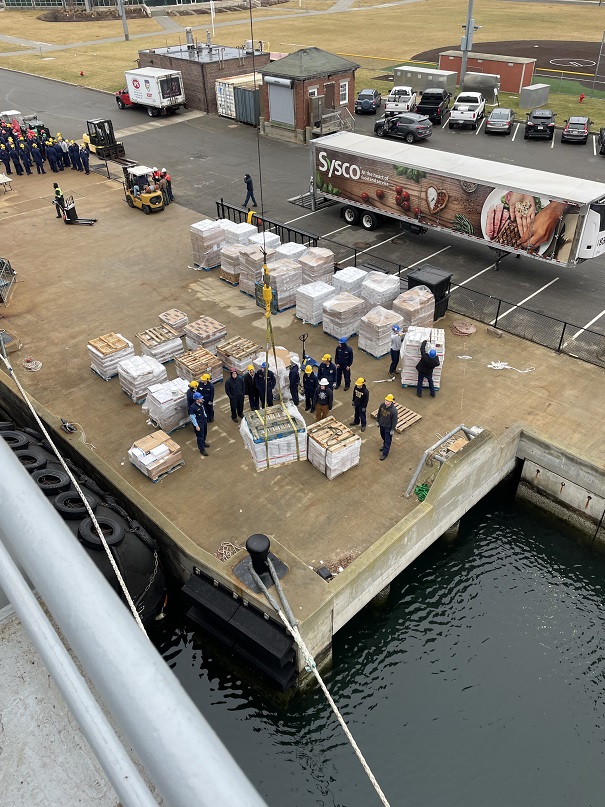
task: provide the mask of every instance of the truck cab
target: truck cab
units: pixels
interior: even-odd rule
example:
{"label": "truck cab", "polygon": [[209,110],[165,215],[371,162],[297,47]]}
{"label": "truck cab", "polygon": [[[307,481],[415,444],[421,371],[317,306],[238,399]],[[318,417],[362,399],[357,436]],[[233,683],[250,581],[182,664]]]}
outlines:
{"label": "truck cab", "polygon": [[142,165],[123,166],[125,199],[129,207],[141,209],[147,215],[164,209],[164,202],[162,194],[155,183],[153,177],[153,169]]}
{"label": "truck cab", "polygon": [[131,107],[134,105],[130,98],[127,86],[123,89],[119,90],[116,94],[116,101],[118,108],[122,110],[127,107]]}

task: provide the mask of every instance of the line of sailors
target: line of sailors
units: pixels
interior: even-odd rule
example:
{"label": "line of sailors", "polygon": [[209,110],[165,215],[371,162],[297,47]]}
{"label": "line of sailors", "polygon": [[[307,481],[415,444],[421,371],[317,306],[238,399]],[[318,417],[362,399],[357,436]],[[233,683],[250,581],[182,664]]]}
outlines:
{"label": "line of sailors", "polygon": [[54,138],[47,136],[44,130],[40,135],[35,129],[27,129],[24,134],[20,128],[12,128],[4,122],[0,122],[0,160],[4,166],[4,174],[10,175],[14,172],[19,176],[25,174],[30,176],[34,165],[38,174],[46,174],[45,163],[48,162],[48,166],[52,172],[57,173],[68,168],[89,174],[89,152],[85,146],[80,146],[73,140],[64,140],[60,132]]}

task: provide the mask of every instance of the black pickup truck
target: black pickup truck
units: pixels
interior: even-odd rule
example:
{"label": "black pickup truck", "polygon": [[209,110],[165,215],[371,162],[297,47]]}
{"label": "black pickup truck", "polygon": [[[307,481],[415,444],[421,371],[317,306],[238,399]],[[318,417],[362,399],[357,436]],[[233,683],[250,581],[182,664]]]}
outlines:
{"label": "black pickup truck", "polygon": [[438,88],[427,88],[422,94],[421,98],[417,106],[416,112],[420,114],[428,116],[432,122],[440,124],[448,110],[450,105],[451,94],[444,89]]}

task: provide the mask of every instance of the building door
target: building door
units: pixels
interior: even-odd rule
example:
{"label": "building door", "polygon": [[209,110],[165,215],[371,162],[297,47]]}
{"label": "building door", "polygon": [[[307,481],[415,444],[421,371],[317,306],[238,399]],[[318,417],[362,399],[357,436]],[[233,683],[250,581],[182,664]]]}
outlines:
{"label": "building door", "polygon": [[335,85],[332,81],[331,83],[324,83],[325,108],[327,110],[335,110]]}
{"label": "building door", "polygon": [[290,87],[269,84],[269,96],[270,120],[294,125],[294,105],[293,92]]}

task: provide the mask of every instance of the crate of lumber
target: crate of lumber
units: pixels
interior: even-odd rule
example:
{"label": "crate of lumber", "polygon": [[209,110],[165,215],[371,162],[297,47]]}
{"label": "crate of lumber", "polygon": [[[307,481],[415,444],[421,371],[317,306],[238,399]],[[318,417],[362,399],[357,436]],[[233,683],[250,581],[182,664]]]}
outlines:
{"label": "crate of lumber", "polygon": [[202,374],[208,373],[213,383],[221,381],[223,377],[222,364],[221,360],[212,353],[203,348],[198,348],[195,350],[187,352],[175,359],[175,367],[177,376],[188,381],[199,380]]}
{"label": "crate of lumber", "polygon": [[173,328],[168,325],[163,324],[146,329],[136,334],[141,344],[141,351],[143,355],[151,356],[162,363],[168,362],[184,352],[182,339]]}
{"label": "crate of lumber", "polygon": [[217,349],[217,356],[222,362],[224,367],[228,369],[235,367],[239,373],[244,373],[253,360],[259,353],[260,347],[252,341],[239,336],[234,336],[218,344]]}
{"label": "crate of lumber", "polygon": [[[396,408],[398,416],[397,424],[395,428],[396,432],[401,433],[410,426],[422,419],[422,416],[396,402],[394,404]],[[379,410],[377,409],[370,414],[375,419],[377,419]]]}
{"label": "crate of lumber", "polygon": [[140,470],[155,483],[160,478],[182,466],[184,462],[180,446],[163,431],[159,430],[133,443],[132,447],[127,451],[131,463]]}
{"label": "crate of lumber", "polygon": [[189,320],[187,314],[177,309],[174,308],[160,314],[159,315],[160,321],[169,326],[181,337],[184,335],[184,327],[188,324]]}
{"label": "crate of lumber", "polygon": [[318,468],[328,479],[332,479],[360,463],[361,437],[357,435],[347,426],[339,422],[334,417],[330,416],[307,428],[307,458],[314,467]]}
{"label": "crate of lumber", "polygon": [[204,316],[188,324],[184,329],[187,347],[191,350],[195,350],[199,347],[203,347],[210,352],[216,354],[217,346],[226,336],[227,331],[226,326],[210,317]]}
{"label": "crate of lumber", "polygon": [[118,365],[122,360],[134,355],[134,348],[132,343],[119,334],[112,332],[88,341],[87,347],[90,357],[92,370],[105,380],[115,377],[118,372]]}
{"label": "crate of lumber", "polygon": [[246,414],[240,425],[240,432],[245,446],[251,453],[256,469],[260,470],[306,459],[307,446],[305,422],[297,408],[290,404],[285,407],[279,406],[268,407],[264,410],[252,411]]}

